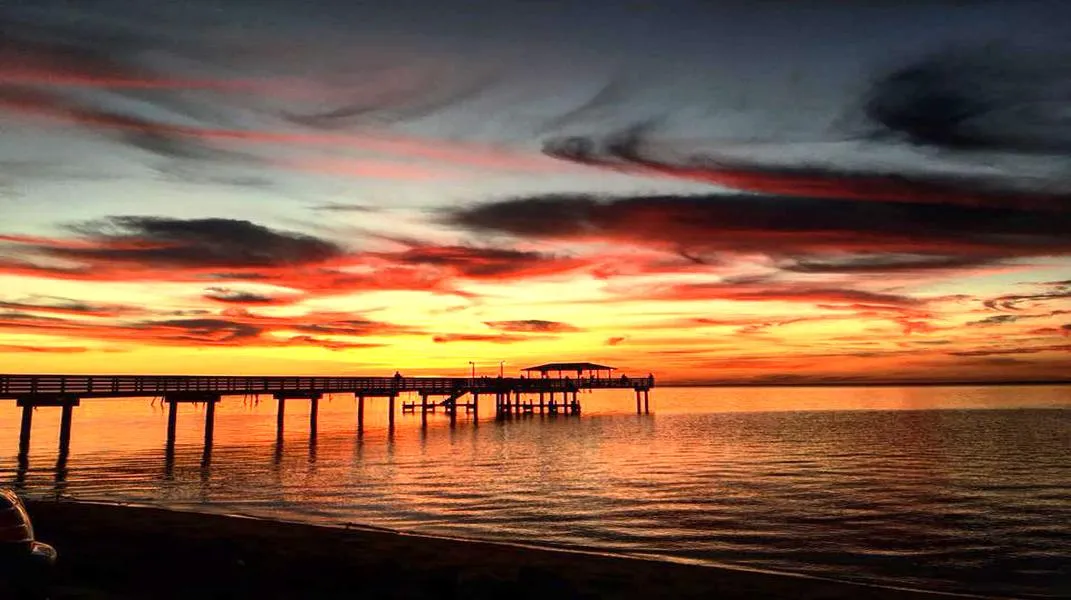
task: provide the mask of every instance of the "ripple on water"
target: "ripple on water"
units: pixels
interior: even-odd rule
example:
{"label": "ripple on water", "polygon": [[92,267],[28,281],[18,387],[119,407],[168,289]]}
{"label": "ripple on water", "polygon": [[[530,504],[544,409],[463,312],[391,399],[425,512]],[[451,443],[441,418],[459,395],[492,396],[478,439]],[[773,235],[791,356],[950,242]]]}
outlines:
{"label": "ripple on water", "polygon": [[[114,404],[128,411],[121,423],[154,432],[142,448],[130,437],[121,450],[92,446],[92,431],[104,431],[100,440],[124,439],[105,416],[76,419],[75,448],[63,474],[51,467],[50,449],[34,449],[29,470],[20,472],[14,457],[0,455],[0,476],[36,494],[66,494],[77,498],[132,501],[328,524],[353,523],[423,533],[605,550],[930,589],[1022,596],[1071,595],[1071,461],[1071,410],[979,410],[718,412],[713,407],[724,390],[683,390],[680,394],[704,394],[651,417],[615,413],[609,399],[601,413],[597,397],[583,419],[515,419],[507,422],[430,419],[426,430],[404,415],[393,435],[375,421],[359,440],[353,434],[352,405],[337,402],[321,406],[320,436],[311,444],[304,423],[275,445],[271,403],[221,411],[216,443],[207,461],[196,436],[179,444],[170,467],[165,463],[159,437],[164,418],[142,403]],[[850,390],[777,390],[778,399],[800,394],[850,394]],[[14,447],[11,419],[0,419],[0,443]],[[869,397],[907,393],[890,388],[866,391]],[[949,392],[912,389],[913,396]],[[954,402],[970,396],[959,388]]]}

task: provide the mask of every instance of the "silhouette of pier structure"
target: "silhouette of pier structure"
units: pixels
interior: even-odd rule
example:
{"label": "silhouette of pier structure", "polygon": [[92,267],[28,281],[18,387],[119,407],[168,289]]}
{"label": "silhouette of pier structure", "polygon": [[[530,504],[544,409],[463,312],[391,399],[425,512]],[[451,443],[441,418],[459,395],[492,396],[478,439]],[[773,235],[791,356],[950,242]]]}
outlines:
{"label": "silhouette of pier structure", "polygon": [[287,401],[308,401],[310,405],[310,433],[315,438],[318,421],[318,402],[326,394],[353,394],[356,400],[356,423],[358,431],[363,431],[365,418],[365,399],[388,398],[388,427],[394,428],[398,399],[402,393],[417,393],[420,402],[401,402],[401,413],[420,411],[425,422],[427,413],[442,409],[454,420],[460,409],[477,416],[481,397],[494,397],[496,417],[503,418],[520,414],[539,413],[580,415],[581,411],[580,391],[598,389],[632,389],[635,394],[637,414],[649,412],[649,391],[655,385],[653,376],[631,378],[625,375],[614,377],[615,368],[591,363],[552,363],[525,369],[522,377],[404,377],[399,374],[391,377],[191,376],[85,375],[0,375],[0,400],[13,399],[22,410],[19,443],[19,460],[24,461],[29,454],[33,413],[36,408],[54,407],[62,409],[59,439],[59,456],[62,463],[69,452],[74,408],[80,406],[83,400],[128,397],[160,397],[168,408],[166,442],[168,453],[173,452],[176,435],[178,405],[202,402],[205,406],[204,441],[206,453],[213,443],[216,404],[226,396],[271,396],[277,401],[277,437],[281,440]]}

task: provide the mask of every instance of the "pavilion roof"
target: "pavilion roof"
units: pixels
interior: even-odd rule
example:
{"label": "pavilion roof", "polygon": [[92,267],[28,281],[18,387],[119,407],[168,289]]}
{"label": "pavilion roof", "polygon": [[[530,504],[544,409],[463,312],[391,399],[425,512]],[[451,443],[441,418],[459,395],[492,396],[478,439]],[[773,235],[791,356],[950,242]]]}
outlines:
{"label": "pavilion roof", "polygon": [[584,371],[607,370],[616,370],[612,367],[588,362],[569,362],[565,363],[549,363],[522,369],[522,371],[536,371],[545,373],[555,371]]}

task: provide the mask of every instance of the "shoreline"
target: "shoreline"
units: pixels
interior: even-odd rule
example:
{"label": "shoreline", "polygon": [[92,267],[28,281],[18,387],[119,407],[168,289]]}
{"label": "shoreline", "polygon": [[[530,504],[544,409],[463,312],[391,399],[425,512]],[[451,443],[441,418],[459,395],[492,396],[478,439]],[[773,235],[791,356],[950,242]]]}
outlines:
{"label": "shoreline", "polygon": [[349,598],[358,594],[375,598],[633,598],[790,598],[847,599],[865,596],[876,600],[977,597],[852,583],[744,568],[706,566],[583,550],[553,549],[520,544],[437,537],[374,528],[315,525],[271,520],[253,516],[172,510],[146,506],[32,499],[27,502],[39,539],[56,546],[60,557],[52,599],[115,600],[133,598]]}

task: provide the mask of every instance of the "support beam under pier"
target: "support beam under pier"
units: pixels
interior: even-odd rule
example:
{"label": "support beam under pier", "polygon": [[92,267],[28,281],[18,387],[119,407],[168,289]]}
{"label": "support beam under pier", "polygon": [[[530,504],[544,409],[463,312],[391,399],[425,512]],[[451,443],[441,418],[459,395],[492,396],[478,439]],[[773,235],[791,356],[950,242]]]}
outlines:
{"label": "support beam under pier", "polygon": [[32,427],[32,420],[34,407],[33,404],[26,404],[22,406],[22,413],[19,443],[19,457],[23,458],[27,457],[29,452]]}
{"label": "support beam under pier", "polygon": [[46,396],[30,396],[17,399],[16,405],[22,408],[20,428],[18,460],[25,461],[28,457],[31,442],[33,411],[38,407],[60,407],[63,411],[61,418],[59,449],[61,459],[65,458],[68,452],[71,435],[72,409],[80,404],[80,397],[69,395],[48,395]]}
{"label": "support beam under pier", "polygon": [[285,407],[286,400],[291,399],[306,399],[310,401],[310,436],[315,437],[317,432],[318,422],[318,405],[319,401],[322,397],[322,393],[318,392],[295,391],[276,392],[272,395],[277,401],[277,438],[281,438],[284,429]]}
{"label": "support beam under pier", "polygon": [[73,413],[73,405],[69,404],[65,404],[62,408],[60,429],[59,438],[59,452],[61,457],[65,457],[69,453]]}
{"label": "support beam under pier", "polygon": [[214,435],[215,405],[222,400],[220,394],[204,392],[174,392],[164,395],[164,402],[169,405],[166,447],[168,453],[173,452],[175,441],[177,425],[177,404],[182,403],[206,403],[204,433],[204,446],[206,450],[210,449],[213,441]]}

